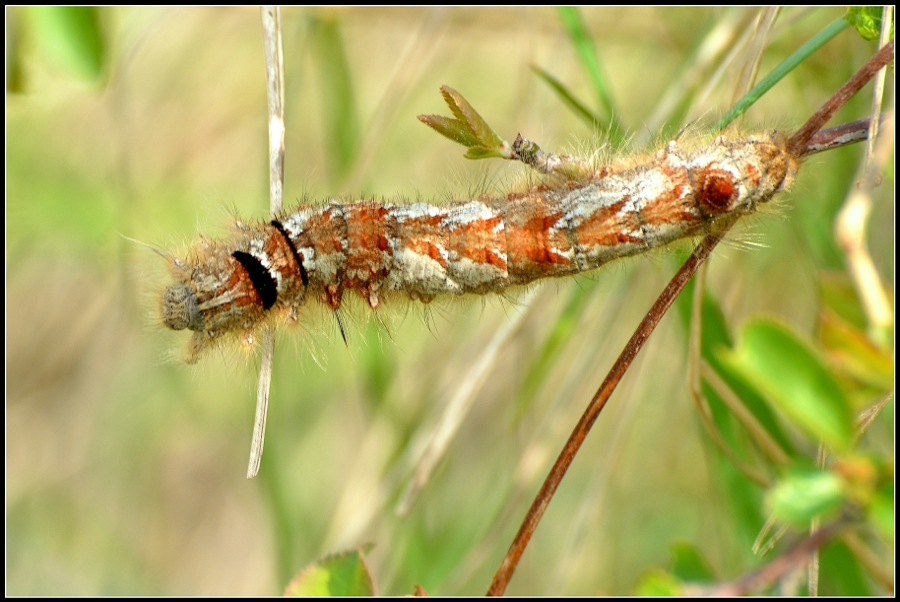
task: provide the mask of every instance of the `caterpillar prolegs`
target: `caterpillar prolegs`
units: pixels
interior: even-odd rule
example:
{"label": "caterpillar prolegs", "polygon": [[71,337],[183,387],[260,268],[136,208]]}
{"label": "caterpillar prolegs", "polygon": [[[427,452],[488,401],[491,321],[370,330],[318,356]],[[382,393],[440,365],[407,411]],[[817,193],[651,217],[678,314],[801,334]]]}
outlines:
{"label": "caterpillar prolegs", "polygon": [[[651,157],[631,168],[607,166],[596,169],[557,169],[531,164],[548,173],[540,183],[498,196],[485,195],[442,205],[422,203],[398,204],[369,200],[302,205],[263,224],[241,225],[234,240],[201,240],[184,259],[169,259],[176,282],[164,290],[161,301],[162,322],[171,329],[194,331],[186,358],[190,363],[226,333],[251,333],[272,315],[284,315],[296,320],[303,305],[318,303],[337,311],[346,292],[361,296],[372,309],[396,294],[426,303],[438,296],[495,293],[544,278],[567,276],[593,270],[612,260],[642,253],[678,240],[707,232],[717,221],[751,213],[793,182],[800,161],[787,150],[784,137],[775,132],[736,139],[718,137],[707,145],[688,151],[673,140]],[[587,165],[578,159],[564,158],[571,165]]]}

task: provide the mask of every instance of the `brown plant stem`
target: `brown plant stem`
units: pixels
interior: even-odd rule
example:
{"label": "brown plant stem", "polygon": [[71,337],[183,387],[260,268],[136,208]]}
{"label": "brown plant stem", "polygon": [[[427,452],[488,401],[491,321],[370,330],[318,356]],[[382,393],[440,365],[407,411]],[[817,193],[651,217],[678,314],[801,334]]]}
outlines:
{"label": "brown plant stem", "polygon": [[672,279],[643,319],[595,394],[573,431],[543,484],[494,578],[486,595],[492,596],[503,594],[517,564],[551,499],[588,433],[620,380],[648,338],[679,294],[719,242],[733,223],[726,224],[707,235]]}
{"label": "brown plant stem", "polygon": [[[803,155],[804,157],[861,141],[867,140],[871,119],[862,119],[818,131],[807,143]],[[880,124],[884,123],[889,114],[883,113],[879,117]]]}
{"label": "brown plant stem", "polygon": [[780,580],[786,575],[805,566],[820,547],[844,529],[849,522],[847,518],[843,518],[833,523],[816,531],[791,549],[769,563],[739,579],[727,583],[723,583],[710,588],[685,588],[684,596],[724,597],[743,596],[758,592],[765,587]]}
{"label": "brown plant stem", "polygon": [[892,40],[874,55],[836,92],[810,118],[787,142],[787,150],[794,155],[800,157],[804,156],[808,142],[812,139],[840,108],[872,79],[876,73],[894,58],[894,41]]}
{"label": "brown plant stem", "polygon": [[[639,325],[588,405],[543,483],[491,583],[486,595],[493,596],[503,595],[523,553],[561,481],[591,428],[620,380],[653,331],[681,291],[735,222],[731,221],[720,225],[703,240],[665,288]],[[863,120],[821,131],[822,126],[882,68],[894,57],[894,44],[891,40],[868,61],[798,130],[787,140],[787,148],[796,158],[866,139],[867,135],[860,134],[863,121],[868,132],[868,120]]]}

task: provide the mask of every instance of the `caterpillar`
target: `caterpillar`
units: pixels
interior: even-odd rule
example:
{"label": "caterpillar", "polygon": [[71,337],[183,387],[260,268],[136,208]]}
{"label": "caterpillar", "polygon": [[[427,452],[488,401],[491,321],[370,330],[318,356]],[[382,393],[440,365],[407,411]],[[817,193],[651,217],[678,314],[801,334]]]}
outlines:
{"label": "caterpillar", "polygon": [[226,333],[250,335],[271,316],[280,314],[296,320],[301,307],[313,302],[338,311],[347,292],[361,296],[373,310],[390,296],[401,295],[426,303],[438,296],[496,293],[545,278],[564,277],[593,270],[613,260],[642,253],[707,231],[718,221],[756,212],[757,207],[791,185],[800,163],[787,149],[784,136],[774,132],[730,140],[722,136],[695,150],[685,150],[674,140],[648,160],[630,168],[607,166],[573,177],[572,172],[552,173],[539,183],[498,196],[485,195],[440,206],[426,203],[395,204],[371,200],[302,205],[265,223],[241,225],[233,241],[202,240],[185,259],[169,258],[176,282],[165,289],[160,302],[162,321],[169,329],[193,331],[186,358],[190,364]]}

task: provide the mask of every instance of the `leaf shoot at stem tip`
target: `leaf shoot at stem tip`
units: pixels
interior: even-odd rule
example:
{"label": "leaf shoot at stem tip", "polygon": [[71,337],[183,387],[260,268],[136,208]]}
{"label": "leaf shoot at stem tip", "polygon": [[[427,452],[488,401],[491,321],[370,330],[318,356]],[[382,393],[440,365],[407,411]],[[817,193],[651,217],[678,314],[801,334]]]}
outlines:
{"label": "leaf shoot at stem tip", "polygon": [[500,158],[512,159],[512,146],[500,137],[484,120],[463,96],[445,84],[441,89],[441,93],[455,118],[436,115],[419,115],[418,119],[442,135],[468,148],[465,157],[469,159]]}
{"label": "leaf shoot at stem tip", "polygon": [[468,148],[465,158],[472,159],[502,158],[508,160],[519,161],[542,173],[559,176],[569,180],[595,178],[597,174],[589,162],[567,155],[559,155],[545,152],[534,142],[523,137],[519,133],[511,144],[499,136],[485,121],[462,95],[445,84],[441,89],[442,95],[455,117],[453,118],[435,115],[419,115],[418,119],[445,137]]}

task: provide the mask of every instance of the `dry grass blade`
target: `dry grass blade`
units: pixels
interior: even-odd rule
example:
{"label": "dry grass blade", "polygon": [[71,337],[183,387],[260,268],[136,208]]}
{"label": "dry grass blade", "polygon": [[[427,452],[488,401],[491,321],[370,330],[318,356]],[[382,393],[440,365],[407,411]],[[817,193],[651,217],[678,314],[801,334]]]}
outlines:
{"label": "dry grass blade", "polygon": [[[280,8],[276,6],[262,6],[261,10],[266,64],[270,181],[270,214],[275,215],[281,211],[283,202],[284,174],[284,139],[285,135],[284,112],[284,74]],[[262,335],[261,348],[261,362],[258,384],[256,406],[247,475],[248,479],[255,477],[259,470],[264,446],[265,430],[274,359],[275,344],[274,331],[270,328],[266,328]]]}

